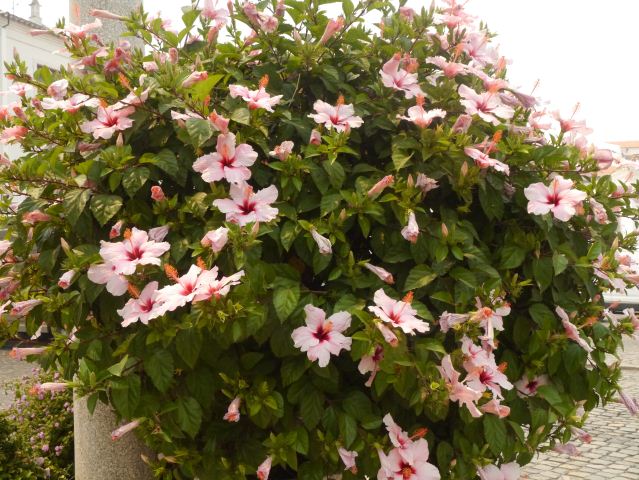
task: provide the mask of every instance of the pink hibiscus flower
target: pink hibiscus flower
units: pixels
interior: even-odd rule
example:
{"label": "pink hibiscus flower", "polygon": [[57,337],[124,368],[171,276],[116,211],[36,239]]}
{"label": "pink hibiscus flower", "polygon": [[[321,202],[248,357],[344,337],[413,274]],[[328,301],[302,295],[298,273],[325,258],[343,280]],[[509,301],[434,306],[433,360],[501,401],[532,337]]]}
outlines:
{"label": "pink hibiscus flower", "polygon": [[538,387],[548,384],[549,380],[546,375],[537,376],[532,378],[530,378],[526,375],[523,377],[514,384],[518,392],[524,395],[529,396],[535,395],[537,391]]}
{"label": "pink hibiscus flower", "polygon": [[285,141],[276,146],[273,151],[269,151],[269,155],[276,157],[281,161],[285,161],[289,157],[292,152],[294,146],[294,142],[290,141]]}
{"label": "pink hibiscus flower", "polygon": [[259,466],[256,473],[258,480],[268,480],[272,464],[272,459],[269,455]]}
{"label": "pink hibiscus flower", "polygon": [[133,125],[133,119],[127,118],[135,112],[135,107],[128,107],[117,110],[112,106],[104,107],[100,106],[98,108],[95,120],[83,122],[80,126],[81,130],[85,133],[91,133],[95,139],[101,138],[106,139],[110,139],[116,131],[123,131],[129,128]]}
{"label": "pink hibiscus flower", "polygon": [[63,289],[68,289],[72,282],[72,281],[76,274],[76,270],[70,270],[66,272],[59,278],[58,282],[58,286]]}
{"label": "pink hibiscus flower", "polygon": [[373,354],[371,355],[366,355],[361,358],[358,367],[358,371],[363,375],[371,371],[371,375],[365,384],[365,386],[370,387],[372,384],[376,375],[379,370],[379,364],[383,358],[383,354],[384,350],[381,345],[377,345]]}
{"label": "pink hibiscus flower", "polygon": [[561,221],[568,221],[576,212],[576,207],[588,196],[585,192],[572,188],[574,184],[572,180],[565,179],[561,176],[557,175],[552,180],[549,187],[540,182],[530,185],[524,189],[524,193],[528,201],[527,212],[537,215],[542,215],[551,212],[555,218]]}
{"label": "pink hibiscus flower", "polygon": [[353,475],[357,473],[356,459],[359,454],[355,451],[349,451],[342,447],[338,448],[338,453],[341,459],[345,466],[345,470],[350,470]]}
{"label": "pink hibiscus flower", "polygon": [[469,147],[464,147],[464,153],[474,160],[476,165],[481,168],[484,169],[491,167],[497,171],[505,173],[507,175],[509,175],[509,166],[506,164],[496,159],[489,157],[489,155],[475,148]]}
{"label": "pink hibiscus flower", "polygon": [[148,326],[149,321],[160,316],[164,313],[162,309],[162,304],[156,300],[156,293],[158,289],[158,281],[153,281],[146,285],[140,294],[138,298],[130,298],[122,309],[117,310],[118,314],[123,317],[122,326],[126,327],[138,321]]}
{"label": "pink hibiscus flower", "polygon": [[401,57],[401,53],[396,53],[390,60],[385,63],[379,72],[381,76],[383,85],[405,93],[405,98],[410,99],[418,95],[425,95],[419,85],[417,73],[410,73],[406,70],[400,67]]}
{"label": "pink hibiscus flower", "polygon": [[172,311],[184,306],[188,303],[193,301],[196,295],[196,285],[202,269],[196,265],[192,265],[187,273],[181,277],[177,277],[177,273],[171,269],[166,269],[168,273],[176,283],[162,288],[155,293],[155,300],[159,305],[161,315],[168,311]]}
{"label": "pink hibiscus flower", "polygon": [[384,454],[381,450],[378,452],[381,464],[381,467],[378,473],[378,480],[439,480],[441,477],[438,469],[433,465],[428,463],[429,451],[428,442],[423,438],[409,444],[406,448],[396,448],[390,451],[388,455]]}
{"label": "pink hibiscus flower", "polygon": [[364,267],[370,271],[380,279],[386,283],[390,285],[394,284],[394,278],[392,274],[383,268],[373,265],[369,263],[364,263]]}
{"label": "pink hibiscus flower", "polygon": [[5,144],[12,143],[17,141],[20,142],[25,137],[28,132],[27,128],[23,126],[14,126],[12,127],[8,127],[2,130],[0,134],[0,144]]}
{"label": "pink hibiscus flower", "polygon": [[485,121],[491,123],[496,126],[502,122],[496,117],[507,119],[513,118],[514,110],[510,107],[503,104],[498,96],[490,92],[479,94],[469,87],[465,85],[460,85],[458,92],[462,98],[461,103],[465,108],[467,114],[472,116],[476,114]]}
{"label": "pink hibiscus flower", "polygon": [[116,267],[115,272],[117,274],[130,275],[134,273],[138,265],[161,265],[160,257],[171,248],[169,242],[157,242],[150,240],[146,231],[140,230],[134,227],[130,233],[125,233],[125,240],[115,243],[101,241],[101,245],[100,254],[106,263],[112,264]]}
{"label": "pink hibiscus flower", "polygon": [[484,336],[490,343],[494,338],[494,330],[502,331],[504,330],[503,321],[503,317],[509,315],[511,310],[510,304],[499,299],[495,301],[499,306],[495,309],[482,305],[480,300],[478,298],[476,302],[477,307],[477,311],[471,314],[471,319],[479,322],[480,326],[484,329]]}
{"label": "pink hibiscus flower", "polygon": [[442,364],[438,368],[447,385],[449,392],[449,397],[451,401],[455,401],[467,407],[473,417],[478,417],[482,415],[475,403],[482,398],[482,392],[471,388],[463,383],[459,381],[460,373],[455,370],[451,360],[450,355],[446,355],[442,360]]}
{"label": "pink hibiscus flower", "polygon": [[413,335],[417,332],[424,333],[430,331],[430,325],[416,317],[417,311],[408,302],[395,300],[388,296],[383,289],[378,289],[374,295],[374,301],[376,305],[368,307],[369,311],[373,312],[378,318],[400,328],[404,333]]}
{"label": "pink hibiscus flower", "polygon": [[19,361],[24,360],[29,356],[41,355],[47,351],[47,347],[33,347],[23,348],[13,347],[9,354],[9,357]]}
{"label": "pink hibiscus flower", "polygon": [[558,306],[556,308],[556,312],[562,321],[567,337],[575,342],[587,352],[589,353],[593,351],[593,349],[586,340],[585,340],[579,335],[579,331],[577,327],[571,322],[565,310]]}
{"label": "pink hibiscus flower", "polygon": [[408,241],[412,243],[416,243],[419,235],[419,229],[414,212],[410,211],[408,215],[408,220],[407,224],[401,231],[401,235]]}
{"label": "pink hibiscus flower", "polygon": [[493,398],[488,402],[480,406],[479,408],[481,412],[486,413],[492,414],[498,416],[499,418],[503,418],[507,417],[510,413],[510,407],[501,404],[498,399]]}
{"label": "pink hibiscus flower", "polygon": [[477,468],[480,480],[519,480],[521,475],[520,467],[515,461],[510,463],[501,465],[500,467],[493,465],[489,465]]}
{"label": "pink hibiscus flower", "polygon": [[241,144],[236,146],[236,136],[232,133],[218,135],[217,139],[216,152],[199,157],[193,164],[193,169],[202,174],[202,179],[207,182],[213,182],[225,179],[230,183],[240,183],[251,178],[251,172],[248,167],[253,165],[258,156],[251,146],[247,144]]}
{"label": "pink hibiscus flower", "polygon": [[87,273],[90,281],[97,284],[106,284],[106,288],[108,292],[115,296],[122,296],[127,290],[128,286],[128,282],[124,275],[118,273],[118,267],[112,263],[107,262],[102,264],[94,265],[90,266]]}
{"label": "pink hibiscus flower", "polygon": [[241,402],[241,397],[235,397],[231,402],[228,407],[227,411],[223,417],[223,419],[229,422],[233,422],[235,423],[239,422],[240,418],[240,410],[239,410]]}
{"label": "pink hibiscus flower", "polygon": [[277,198],[278,193],[277,188],[273,185],[254,193],[252,187],[246,183],[234,184],[233,183],[230,188],[230,199],[217,199],[213,203],[221,212],[226,214],[226,220],[243,226],[253,222],[267,222],[276,218],[278,213],[278,209],[270,206]]}
{"label": "pink hibiscus flower", "polygon": [[468,69],[468,66],[462,63],[450,62],[446,60],[443,56],[437,56],[433,57],[429,57],[424,60],[428,63],[432,63],[441,69],[445,76],[449,78],[453,78],[460,74],[466,73]]}
{"label": "pink hibiscus flower", "polygon": [[271,96],[265,89],[268,82],[268,76],[264,76],[260,81],[258,90],[249,90],[248,87],[237,85],[230,85],[229,88],[230,94],[232,98],[240,97],[247,102],[250,109],[264,109],[270,112],[274,112],[272,107],[279,103],[283,95]]}
{"label": "pink hibiscus flower", "polygon": [[218,267],[213,267],[212,269],[203,271],[199,277],[196,284],[194,302],[204,301],[213,298],[218,299],[228,294],[231,286],[237,285],[240,283],[240,279],[245,275],[243,269],[228,277],[222,277],[218,279]]}
{"label": "pink hibiscus flower", "polygon": [[344,104],[344,98],[340,96],[335,107],[323,101],[318,100],[314,103],[313,107],[316,113],[307,115],[319,124],[324,124],[326,128],[330,129],[334,128],[338,132],[343,132],[351,129],[360,127],[363,123],[361,117],[354,115],[354,108],[352,104]]}
{"label": "pink hibiscus flower", "polygon": [[446,112],[441,109],[435,109],[427,111],[423,107],[423,97],[419,94],[417,97],[417,105],[409,108],[407,111],[408,116],[403,116],[397,115],[398,120],[399,119],[410,121],[421,128],[425,128],[429,126],[435,118],[443,118],[446,116]]}
{"label": "pink hibiscus flower", "polygon": [[389,412],[383,418],[383,422],[385,426],[392,444],[395,447],[399,449],[403,449],[409,446],[412,442],[410,436],[396,423]]}
{"label": "pink hibiscus flower", "polygon": [[508,390],[512,389],[513,385],[509,382],[505,374],[501,372],[495,363],[494,357],[491,353],[490,363],[474,369],[465,377],[465,382],[471,389],[482,392],[489,389],[493,394],[493,398],[499,399],[503,399],[501,388]]}
{"label": "pink hibiscus flower", "polygon": [[331,354],[338,355],[342,349],[350,351],[352,339],[344,336],[342,332],[349,328],[351,321],[351,315],[347,312],[336,312],[327,319],[326,314],[323,310],[308,303],[304,308],[306,316],[306,326],[297,327],[292,333],[295,348],[300,348],[302,352],[307,352],[308,360],[312,361],[318,360],[319,367],[327,367]]}
{"label": "pink hibiscus flower", "polygon": [[214,253],[219,253],[223,248],[226,244],[228,240],[228,235],[229,229],[225,227],[220,227],[216,229],[207,232],[200,242],[203,247],[210,247]]}

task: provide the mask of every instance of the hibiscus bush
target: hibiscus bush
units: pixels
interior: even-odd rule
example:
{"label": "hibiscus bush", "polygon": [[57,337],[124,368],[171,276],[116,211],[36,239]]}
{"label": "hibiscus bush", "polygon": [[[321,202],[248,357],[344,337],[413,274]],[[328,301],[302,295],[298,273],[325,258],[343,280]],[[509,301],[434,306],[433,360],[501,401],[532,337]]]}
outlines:
{"label": "hibiscus bush", "polygon": [[[482,23],[453,0],[420,12],[388,1],[340,2],[341,13],[327,13],[322,1],[296,0],[226,3],[209,0],[184,8],[182,31],[140,10],[127,19],[98,9],[95,23],[79,26],[59,24],[53,31],[64,38],[71,57],[69,66],[54,72],[44,67],[31,74],[19,58],[7,69],[19,99],[3,108],[1,142],[20,144],[23,154],[0,171],[3,196],[2,289],[5,329],[13,334],[23,320],[30,335],[46,326],[54,341],[39,351],[15,350],[15,356],[36,355],[42,366],[59,371],[63,380],[38,386],[38,391],[76,389],[92,407],[107,401],[123,421],[113,440],[134,430],[158,455],[146,460],[158,477],[182,479],[293,478],[464,479],[514,479],[539,450],[553,448],[570,453],[588,412],[617,396],[620,371],[615,357],[623,336],[639,329],[633,311],[614,317],[605,310],[602,292],[639,281],[631,255],[637,233],[619,230],[621,217],[635,217],[635,190],[625,162],[589,144],[585,122],[541,107],[537,99],[506,81],[506,61],[499,55]],[[137,43],[102,44],[99,35],[100,20],[124,22]]]}

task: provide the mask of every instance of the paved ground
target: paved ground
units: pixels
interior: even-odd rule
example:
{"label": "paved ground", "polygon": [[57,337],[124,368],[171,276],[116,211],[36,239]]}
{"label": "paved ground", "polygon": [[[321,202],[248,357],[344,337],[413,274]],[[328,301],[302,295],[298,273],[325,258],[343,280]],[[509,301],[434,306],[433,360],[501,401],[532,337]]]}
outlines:
{"label": "paved ground", "polygon": [[[535,480],[639,480],[639,416],[631,417],[623,404],[613,403],[591,415],[585,429],[594,437],[592,443],[580,445],[581,457],[571,457],[552,452],[541,455],[531,464],[525,468],[522,479]],[[629,368],[624,369],[622,383],[626,391],[634,397],[639,398],[639,341],[627,341],[623,364]],[[11,399],[5,394],[2,385],[5,381],[30,373],[32,366],[26,362],[18,362],[8,357],[8,351],[0,349],[0,409],[6,407]]]}

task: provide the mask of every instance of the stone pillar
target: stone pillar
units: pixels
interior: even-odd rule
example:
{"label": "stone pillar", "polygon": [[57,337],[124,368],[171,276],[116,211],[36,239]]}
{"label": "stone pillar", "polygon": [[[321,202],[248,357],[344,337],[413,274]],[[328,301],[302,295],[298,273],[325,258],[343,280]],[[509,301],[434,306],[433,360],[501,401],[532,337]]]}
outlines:
{"label": "stone pillar", "polygon": [[[96,19],[88,15],[92,9],[99,9],[106,10],[119,15],[128,16],[133,10],[137,10],[142,3],[142,0],[69,0],[69,14],[70,22],[76,25],[91,23]],[[101,19],[103,27],[97,32],[106,43],[111,42],[117,42],[126,29],[123,23],[115,20]],[[127,37],[127,40],[132,41],[132,37]]]}
{"label": "stone pillar", "polygon": [[115,441],[111,441],[111,432],[118,427],[115,415],[110,408],[99,401],[92,416],[89,412],[87,406],[86,398],[80,398],[74,395],[74,428],[75,462],[75,480],[153,480],[151,469],[141,460],[141,453],[152,458],[153,454],[132,432]]}

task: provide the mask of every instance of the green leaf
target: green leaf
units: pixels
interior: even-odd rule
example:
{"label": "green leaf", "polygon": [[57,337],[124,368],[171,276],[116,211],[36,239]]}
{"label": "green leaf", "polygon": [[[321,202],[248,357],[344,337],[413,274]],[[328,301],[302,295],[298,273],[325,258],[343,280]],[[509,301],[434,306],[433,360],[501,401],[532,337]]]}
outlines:
{"label": "green leaf", "polygon": [[429,266],[423,265],[418,265],[411,270],[405,282],[403,291],[407,291],[412,290],[423,287],[427,285],[437,278],[437,274],[432,271]]}
{"label": "green leaf", "polygon": [[482,209],[488,218],[490,220],[502,218],[504,211],[504,204],[501,192],[493,188],[488,184],[478,190],[479,198]]}
{"label": "green leaf", "polygon": [[178,424],[182,430],[188,434],[192,439],[196,436],[200,428],[202,420],[202,410],[200,404],[192,397],[187,397],[177,399],[177,418]]}
{"label": "green leaf", "polygon": [[341,435],[344,440],[345,447],[349,448],[355,440],[358,433],[356,420],[351,416],[347,414],[341,414],[338,418],[339,429]]}
{"label": "green leaf", "polygon": [[206,141],[210,139],[213,134],[212,123],[207,119],[200,119],[194,118],[186,120],[186,129],[192,141],[192,145],[199,149]]}
{"label": "green leaf", "polygon": [[273,294],[273,302],[278,318],[282,321],[286,320],[295,309],[296,308],[300,298],[300,288],[298,282],[281,278],[277,282]]}
{"label": "green leaf", "polygon": [[338,207],[343,197],[339,194],[328,194],[323,196],[320,202],[320,208],[321,216],[324,216],[335,211]]}
{"label": "green leaf", "polygon": [[295,240],[297,236],[297,226],[294,222],[290,221],[286,221],[281,228],[280,233],[280,241],[285,251],[289,251],[290,248]]}
{"label": "green leaf", "polygon": [[91,211],[100,224],[102,227],[119,212],[123,204],[122,198],[115,195],[110,195],[100,194],[92,197],[90,204]]}
{"label": "green leaf", "polygon": [[86,205],[91,195],[91,190],[87,189],[73,189],[66,193],[63,202],[64,212],[69,224],[74,225],[76,224]]}
{"label": "green leaf", "polygon": [[233,111],[230,118],[232,121],[245,125],[250,125],[250,113],[248,109],[244,107],[240,107]]}
{"label": "green leaf", "polygon": [[502,249],[501,254],[501,261],[500,266],[504,269],[513,269],[518,267],[522,264],[524,260],[526,255],[526,251],[522,248],[514,245],[507,245]]}
{"label": "green leaf", "polygon": [[178,161],[175,155],[171,150],[163,149],[154,156],[154,164],[177,181],[178,183],[183,184],[186,176],[186,172],[181,172]]}
{"label": "green leaf", "polygon": [[133,197],[137,192],[146,182],[150,176],[150,172],[148,168],[144,167],[138,167],[129,170],[125,173],[122,180],[122,184],[129,197]]}
{"label": "green leaf", "polygon": [[553,279],[553,263],[551,257],[542,257],[533,261],[533,272],[537,283],[539,287],[542,292],[548,288],[551,284]]}
{"label": "green leaf", "polygon": [[337,161],[331,162],[325,161],[321,164],[328,175],[330,184],[336,189],[340,189],[345,180],[346,176],[344,169],[341,164]]}
{"label": "green leaf", "polygon": [[567,267],[569,263],[568,258],[563,254],[557,253],[559,252],[554,252],[552,259],[552,262],[555,273],[555,275],[560,275]]}
{"label": "green leaf", "polygon": [[324,412],[324,397],[319,391],[311,390],[302,396],[300,404],[300,412],[304,425],[310,430],[314,429],[321,419]]}
{"label": "green leaf", "polygon": [[487,443],[490,449],[495,455],[499,455],[506,447],[508,440],[506,428],[503,420],[494,415],[486,414],[483,418],[484,435]]}
{"label": "green leaf", "polygon": [[192,368],[196,365],[202,346],[202,333],[193,327],[191,328],[179,331],[176,337],[176,348],[177,352],[187,365]]}
{"label": "green leaf", "polygon": [[128,355],[125,355],[120,362],[119,362],[108,368],[108,372],[117,377],[121,376],[122,373],[125,367],[128,360]]}
{"label": "green leaf", "polygon": [[548,331],[553,329],[556,325],[557,321],[553,312],[544,304],[538,303],[532,304],[529,309],[529,312],[532,318],[539,326],[541,328]]}
{"label": "green leaf", "polygon": [[153,383],[160,392],[166,392],[171,383],[174,372],[174,364],[172,354],[167,350],[158,350],[151,356],[144,360],[144,367],[146,372],[150,376]]}
{"label": "green leaf", "polygon": [[119,414],[126,418],[134,418],[135,412],[140,400],[141,384],[141,378],[137,375],[129,375],[125,377],[112,380],[111,383],[110,397],[114,407]]}

